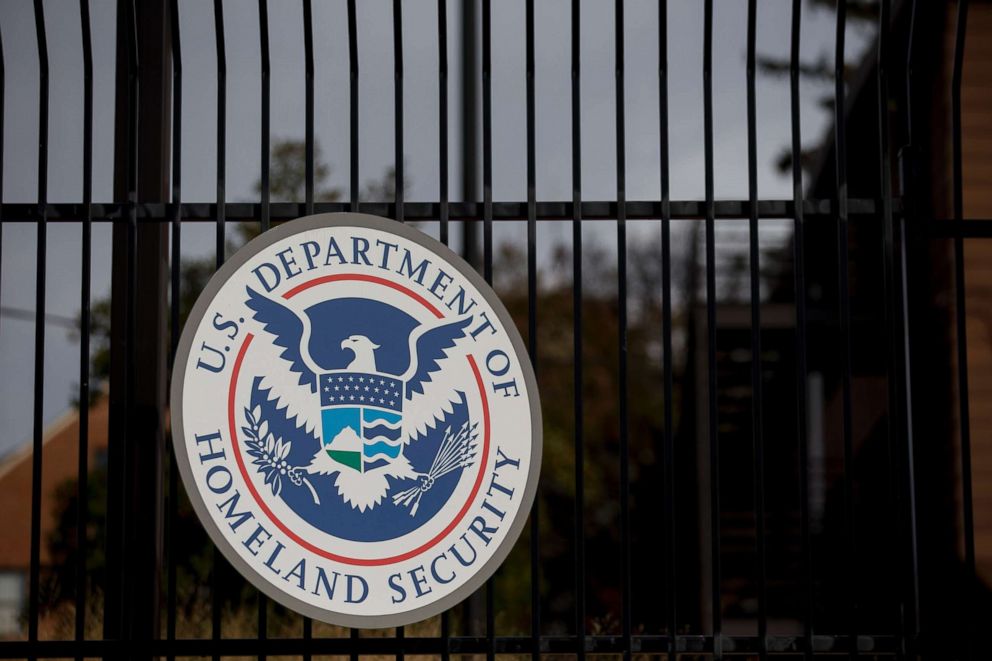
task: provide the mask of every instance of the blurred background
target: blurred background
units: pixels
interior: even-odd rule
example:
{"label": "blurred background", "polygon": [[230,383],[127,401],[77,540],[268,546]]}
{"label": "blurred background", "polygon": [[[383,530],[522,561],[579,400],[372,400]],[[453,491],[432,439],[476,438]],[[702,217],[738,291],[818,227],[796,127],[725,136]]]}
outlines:
{"label": "blurred background", "polygon": [[[543,402],[545,450],[536,518],[490,586],[445,616],[407,628],[406,636],[546,636],[544,652],[577,652],[563,642],[590,636],[582,650],[630,653],[629,637],[680,636],[683,651],[721,655],[713,633],[728,637],[726,651],[765,656],[770,641],[795,654],[815,632],[820,650],[890,657],[939,648],[931,658],[982,658],[973,633],[992,616],[992,247],[992,39],[992,3],[807,0],[745,2],[560,0],[153,2],[8,0],[0,5],[3,62],[0,286],[0,638],[13,641],[137,638],[283,638],[348,636],[260,598],[214,551],[172,473],[164,386],[174,331],[219,263],[271,224],[316,211],[360,210],[409,221],[485,269],[532,350]],[[138,96],[129,98],[127,43],[137,29]],[[127,377],[127,350],[140,352],[137,376]],[[149,585],[127,592],[135,575]],[[500,652],[528,651],[505,641]]]}

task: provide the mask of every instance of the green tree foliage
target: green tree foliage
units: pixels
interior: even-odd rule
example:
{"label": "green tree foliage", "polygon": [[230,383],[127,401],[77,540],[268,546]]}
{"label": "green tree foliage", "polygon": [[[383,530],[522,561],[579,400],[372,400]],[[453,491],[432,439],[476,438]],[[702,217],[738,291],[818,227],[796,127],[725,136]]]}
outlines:
{"label": "green tree foliage", "polygon": [[[797,63],[798,74],[803,78],[817,84],[828,85],[835,80],[835,59],[833,53],[823,49],[812,58]],[[880,11],[880,4],[878,0],[845,0],[848,29],[867,29],[877,24]],[[767,75],[777,77],[786,77],[790,74],[791,62],[789,58],[756,54],[756,63],[760,71]],[[829,133],[816,144],[802,149],[800,155],[800,167],[808,171],[818,163],[822,152],[829,147],[831,138]],[[791,171],[793,164],[791,147],[783,147],[774,161],[779,172],[784,173]],[[807,4],[814,10],[836,12],[838,0],[809,0]],[[841,74],[845,82],[850,82],[862,61],[845,61],[842,65]],[[820,107],[828,112],[833,112],[834,99],[832,91],[822,93],[817,100]]]}
{"label": "green tree foliage", "polygon": [[[274,201],[297,201],[305,199],[306,169],[306,146],[304,141],[285,140],[277,142],[273,147],[270,168],[270,195]],[[337,201],[342,197],[342,190],[326,185],[332,169],[322,159],[320,144],[314,144],[314,168],[315,200],[330,202]],[[262,193],[261,181],[255,183],[255,193]]]}

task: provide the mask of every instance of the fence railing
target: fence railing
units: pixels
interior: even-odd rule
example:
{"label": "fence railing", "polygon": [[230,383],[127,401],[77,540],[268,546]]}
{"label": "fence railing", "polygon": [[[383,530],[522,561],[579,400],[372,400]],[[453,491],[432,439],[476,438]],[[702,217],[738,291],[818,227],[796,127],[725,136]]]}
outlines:
{"label": "fence railing", "polygon": [[[704,200],[670,199],[669,123],[669,37],[668,3],[660,1],[657,44],[660,200],[628,200],[624,1],[616,0],[613,55],[616,162],[615,200],[585,200],[582,188],[582,51],[582,2],[572,0],[569,25],[572,200],[541,200],[537,197],[535,0],[524,1],[527,199],[493,201],[492,2],[480,1],[481,60],[465,79],[482,92],[462,99],[465,145],[474,141],[474,103],[481,105],[481,148],[463,152],[481,164],[481,195],[468,201],[449,200],[449,5],[437,2],[437,33],[417,35],[437,42],[439,190],[431,202],[408,202],[404,188],[404,2],[392,2],[395,177],[391,201],[360,201],[358,3],[348,0],[350,177],[347,201],[316,202],[315,78],[319,77],[311,0],[302,0],[305,85],[304,200],[271,202],[271,80],[268,1],[259,0],[260,200],[248,203],[225,200],[228,120],[224,2],[215,0],[216,117],[197,118],[216,125],[216,202],[185,201],[182,184],[183,59],[178,0],[149,3],[118,2],[115,201],[93,201],[93,60],[89,0],[79,2],[84,71],[82,200],[70,203],[48,201],[50,138],[48,3],[33,1],[40,71],[37,203],[0,204],[0,227],[27,222],[36,227],[32,488],[26,639],[0,641],[0,657],[356,655],[575,654],[748,656],[834,654],[911,657],[943,649],[940,632],[926,631],[921,608],[918,508],[914,440],[910,356],[909,234],[953,239],[957,381],[966,613],[978,613],[966,332],[964,239],[992,237],[992,220],[963,219],[961,152],[961,79],[968,1],[958,2],[952,77],[953,219],[929,220],[917,191],[893,192],[894,147],[907,143],[906,159],[932,128],[915,124],[908,104],[892,114],[888,101],[922,97],[914,78],[914,41],[926,30],[921,3],[879,2],[874,67],[876,145],[848,145],[849,87],[845,74],[846,2],[836,3],[831,191],[815,198],[804,176],[800,118],[802,1],[792,0],[789,59],[792,199],[762,199],[758,187],[756,85],[757,1],[747,2],[746,47],[747,199],[717,200],[714,193],[713,0],[704,0],[702,43]],[[149,439],[167,437],[165,390],[143,367],[171,362],[182,319],[183,228],[189,223],[214,223],[214,266],[222,264],[233,223],[258,223],[260,230],[305,214],[355,210],[429,226],[442,241],[481,225],[481,269],[491,283],[497,266],[494,223],[519,221],[526,279],[520,320],[539,376],[547,369],[563,369],[570,384],[571,414],[561,428],[571,477],[570,507],[534,508],[527,553],[527,629],[502,636],[493,581],[467,611],[445,613],[430,634],[320,636],[305,618],[297,636],[267,637],[271,604],[257,594],[257,635],[224,632],[226,612],[218,599],[211,600],[209,639],[181,636],[177,543],[183,497],[167,450]],[[91,548],[89,414],[83,406],[79,420],[72,637],[52,640],[39,629],[45,616],[42,490],[43,465],[48,225],[74,223],[81,228],[79,402],[91,399],[92,247],[94,223],[111,223],[114,233],[107,530],[104,549]],[[888,628],[866,628],[855,569],[864,550],[859,544],[855,370],[851,336],[860,314],[851,308],[851,226],[861,223],[879,228],[885,355],[887,464],[874,464],[894,486],[886,497],[895,531],[887,557],[894,568]],[[747,222],[748,355],[749,465],[734,467],[746,488],[754,542],[748,592],[755,604],[743,617],[724,606],[733,587],[721,578],[728,558],[722,421],[726,402],[717,378],[725,353],[717,279],[717,228],[730,219]],[[772,496],[767,489],[775,453],[765,444],[770,412],[763,339],[761,227],[767,221],[792,221],[788,252],[792,343],[790,418],[798,529],[788,534],[789,581],[772,566]],[[661,403],[656,436],[641,440],[632,429],[632,377],[630,284],[628,224],[656,224],[660,255],[660,297],[656,397]],[[616,366],[610,406],[618,427],[609,439],[591,433],[589,327],[583,228],[595,225],[615,230],[614,354],[594,356]],[[811,515],[810,362],[832,362],[838,385],[842,467],[837,472],[841,521],[836,545],[819,552]],[[607,442],[616,458],[616,511],[607,524],[613,541],[609,617],[591,621],[588,599],[602,567],[590,564],[586,534],[593,521],[589,502],[604,486],[587,482],[589,452]],[[565,323],[567,351],[537,343],[543,326],[559,320],[543,316],[538,224],[549,220],[570,223],[570,318]],[[681,273],[672,273],[672,224],[677,221],[702,222],[701,284],[678,302]],[[99,551],[107,557],[102,637],[92,638],[90,560]],[[568,584],[542,584],[550,568],[542,530],[566,525],[569,549],[554,551],[554,560],[571,564]],[[641,470],[631,452],[650,445],[657,454],[653,502],[630,503]],[[880,189],[850,197],[847,166],[855,154],[879,169]],[[809,259],[819,256],[817,276],[840,293],[824,306],[807,301]],[[970,618],[946,645],[976,656],[978,622]],[[635,598],[645,571],[664,588],[635,619]],[[683,595],[686,547],[702,557],[694,596]],[[542,615],[568,592],[566,631],[549,629]],[[647,568],[634,546],[649,518],[657,563]],[[169,278],[147,280],[149,248],[168,257]],[[836,565],[839,597],[821,605],[826,565]],[[0,122],[12,91],[2,78],[3,62],[28,54],[4,52],[0,48]],[[690,450],[703,456],[698,476],[678,470]],[[703,398],[684,410],[693,383],[702,384]],[[789,617],[769,600],[789,591]],[[553,349],[567,367],[546,367],[543,355]],[[146,113],[156,100],[167,103],[157,120]],[[693,503],[682,496],[698,481],[702,486]],[[202,599],[220,587],[216,569]],[[172,72],[161,81],[150,74],[156,65]],[[157,431],[147,433],[149,405]],[[165,144],[150,145],[154,135],[169,137]],[[157,38],[158,56],[144,58]]]}

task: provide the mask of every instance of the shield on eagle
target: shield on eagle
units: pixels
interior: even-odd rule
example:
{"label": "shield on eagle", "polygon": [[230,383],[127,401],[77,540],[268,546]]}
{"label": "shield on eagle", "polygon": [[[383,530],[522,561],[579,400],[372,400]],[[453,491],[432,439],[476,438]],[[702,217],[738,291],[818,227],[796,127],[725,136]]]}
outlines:
{"label": "shield on eagle", "polygon": [[331,459],[345,468],[361,473],[384,466],[396,460],[403,451],[402,424],[403,383],[390,375],[342,370],[321,373],[318,378],[321,415],[321,439],[324,450]]}

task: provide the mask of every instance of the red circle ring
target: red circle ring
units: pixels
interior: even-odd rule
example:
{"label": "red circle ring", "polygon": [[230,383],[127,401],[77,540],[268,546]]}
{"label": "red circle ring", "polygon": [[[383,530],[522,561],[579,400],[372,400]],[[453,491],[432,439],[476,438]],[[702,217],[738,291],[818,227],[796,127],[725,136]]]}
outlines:
{"label": "red circle ring", "polygon": [[[475,377],[482,403],[484,430],[483,452],[475,482],[468,498],[454,519],[436,536],[420,546],[405,553],[384,558],[351,558],[324,550],[299,537],[277,518],[261,498],[248,474],[239,445],[234,417],[236,388],[242,362],[254,336],[248,332],[238,354],[233,368],[229,389],[228,414],[232,446],[242,476],[255,501],[272,522],[287,536],[301,546],[325,558],[346,564],[365,566],[380,566],[402,561],[418,555],[430,549],[449,534],[464,517],[475,498],[481,486],[490,450],[490,415],[487,398],[479,369],[473,357],[469,355],[467,359]],[[307,289],[326,283],[342,281],[360,281],[386,286],[405,294],[420,303],[436,317],[441,319],[442,313],[423,297],[396,283],[379,277],[359,274],[338,274],[315,278],[299,285],[283,294],[283,298],[287,300]]]}

